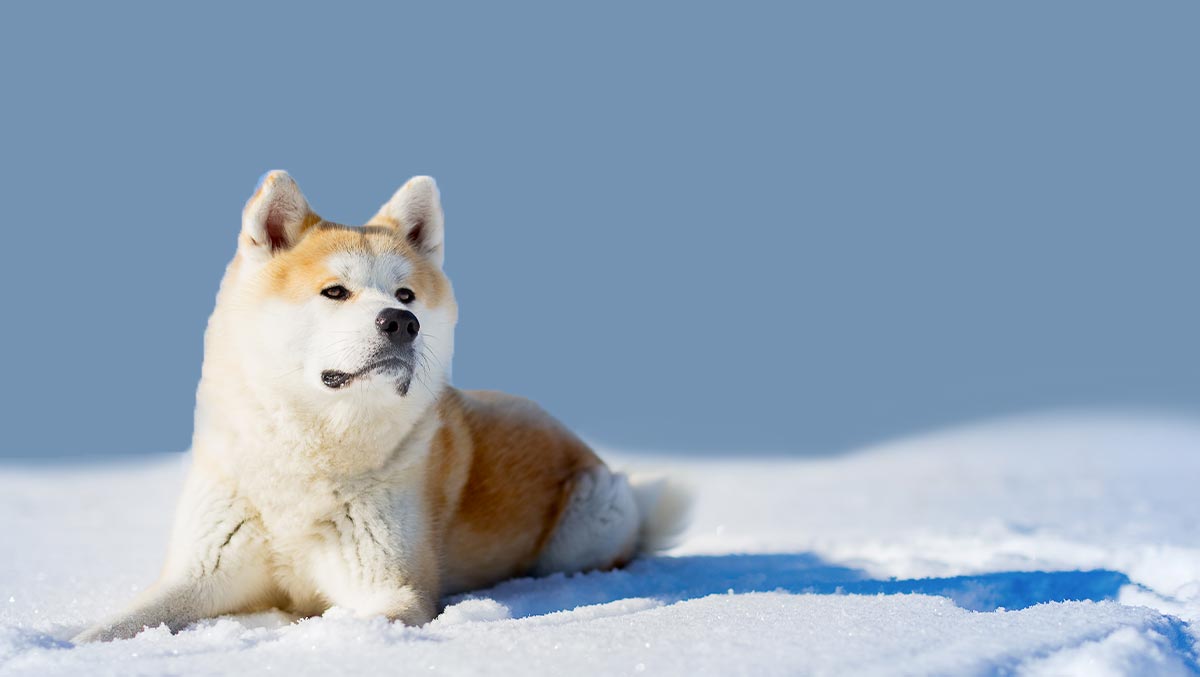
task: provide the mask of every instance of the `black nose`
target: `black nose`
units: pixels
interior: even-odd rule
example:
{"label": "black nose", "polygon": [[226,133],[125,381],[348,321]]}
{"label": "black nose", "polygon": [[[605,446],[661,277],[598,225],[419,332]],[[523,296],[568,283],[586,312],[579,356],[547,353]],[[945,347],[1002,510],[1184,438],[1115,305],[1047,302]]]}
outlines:
{"label": "black nose", "polygon": [[394,343],[403,344],[412,342],[419,333],[419,322],[416,316],[410,311],[396,308],[387,308],[380,312],[376,319],[376,325],[379,331],[385,335]]}

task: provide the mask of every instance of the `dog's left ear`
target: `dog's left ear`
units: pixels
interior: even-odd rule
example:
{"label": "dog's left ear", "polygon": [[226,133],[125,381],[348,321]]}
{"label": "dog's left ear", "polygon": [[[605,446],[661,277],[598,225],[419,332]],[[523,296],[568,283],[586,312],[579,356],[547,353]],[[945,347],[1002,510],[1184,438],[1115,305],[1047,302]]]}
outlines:
{"label": "dog's left ear", "polygon": [[406,182],[366,225],[394,227],[415,249],[441,267],[444,261],[444,220],[438,188],[433,178],[428,176],[417,176]]}

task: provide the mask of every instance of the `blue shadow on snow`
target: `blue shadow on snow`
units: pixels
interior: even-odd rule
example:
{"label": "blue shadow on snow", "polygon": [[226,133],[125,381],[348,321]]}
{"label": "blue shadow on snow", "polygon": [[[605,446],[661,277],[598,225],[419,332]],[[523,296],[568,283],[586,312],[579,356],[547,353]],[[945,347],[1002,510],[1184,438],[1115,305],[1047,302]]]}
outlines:
{"label": "blue shadow on snow", "polygon": [[962,608],[975,611],[1016,610],[1042,603],[1073,600],[1113,600],[1122,586],[1131,583],[1125,574],[1109,570],[1069,571],[1019,571],[937,578],[911,579],[876,579],[857,569],[830,564],[809,553],[790,553],[646,558],[637,560],[624,569],[567,576],[559,574],[539,579],[515,579],[463,597],[484,596],[507,605],[515,619],[634,597],[650,597],[672,602],[715,594],[778,591],[821,594],[921,594],[947,597]]}

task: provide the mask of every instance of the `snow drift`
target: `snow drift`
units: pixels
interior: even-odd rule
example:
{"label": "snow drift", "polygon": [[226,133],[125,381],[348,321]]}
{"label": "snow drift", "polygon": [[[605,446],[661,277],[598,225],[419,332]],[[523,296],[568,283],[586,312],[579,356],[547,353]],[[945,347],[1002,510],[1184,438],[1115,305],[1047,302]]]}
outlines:
{"label": "snow drift", "polygon": [[375,672],[570,674],[894,674],[899,673],[1196,674],[1196,619],[1200,617],[1200,516],[1193,487],[1200,476],[1200,425],[1170,420],[1073,417],[997,423],[907,439],[833,458],[690,458],[603,453],[615,466],[682,475],[696,496],[693,527],[667,556],[638,560],[622,571],[516,580],[449,600],[441,616],[425,628],[407,628],[378,619],[359,620],[338,609],[300,622],[279,612],[206,620],[176,635],[152,627],[131,640],[74,647],[66,640],[87,623],[114,611],[152,581],[159,566],[176,493],[187,461],[179,455],[84,466],[0,466],[0,675],[197,674]]}

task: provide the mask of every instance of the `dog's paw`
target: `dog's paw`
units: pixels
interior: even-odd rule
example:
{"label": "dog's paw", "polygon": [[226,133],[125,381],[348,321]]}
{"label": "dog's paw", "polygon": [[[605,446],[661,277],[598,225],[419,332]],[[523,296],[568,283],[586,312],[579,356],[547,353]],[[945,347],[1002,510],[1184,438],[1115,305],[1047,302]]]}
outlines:
{"label": "dog's paw", "polygon": [[128,639],[135,636],[147,627],[143,625],[134,626],[128,623],[116,623],[112,624],[101,624],[95,625],[78,634],[71,640],[73,644],[80,644],[96,642],[105,642],[120,639]]}
{"label": "dog's paw", "polygon": [[392,589],[375,589],[357,596],[353,599],[345,599],[337,613],[347,612],[360,618],[369,618],[383,616],[407,626],[422,626],[430,622],[436,615],[436,606],[431,595],[424,594],[409,586],[403,586]]}

